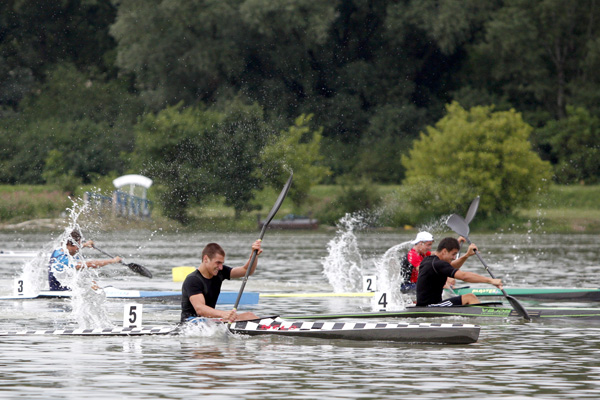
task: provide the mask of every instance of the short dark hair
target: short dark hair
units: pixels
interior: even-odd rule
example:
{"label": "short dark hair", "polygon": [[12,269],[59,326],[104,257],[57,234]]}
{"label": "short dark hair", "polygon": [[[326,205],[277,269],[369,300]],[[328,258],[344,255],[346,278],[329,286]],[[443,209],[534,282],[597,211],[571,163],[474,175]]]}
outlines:
{"label": "short dark hair", "polygon": [[457,239],[452,237],[446,237],[441,240],[438,245],[437,250],[438,251],[445,249],[450,252],[451,251],[455,249],[459,250],[460,249],[460,245]]}
{"label": "short dark hair", "polygon": [[219,244],[215,243],[210,243],[205,246],[205,247],[202,252],[202,258],[203,260],[205,255],[209,257],[209,259],[211,259],[217,254],[219,254],[225,257],[225,252],[221,246]]}
{"label": "short dark hair", "polygon": [[82,238],[81,233],[77,230],[73,230],[70,234],[68,239],[67,240],[67,244],[72,245],[78,245]]}

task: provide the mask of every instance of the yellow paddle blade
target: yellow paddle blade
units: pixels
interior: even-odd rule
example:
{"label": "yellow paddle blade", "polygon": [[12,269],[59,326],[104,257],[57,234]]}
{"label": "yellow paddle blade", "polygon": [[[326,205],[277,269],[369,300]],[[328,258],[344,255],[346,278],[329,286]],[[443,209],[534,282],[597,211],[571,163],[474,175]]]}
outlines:
{"label": "yellow paddle blade", "polygon": [[188,275],[193,272],[196,268],[197,267],[189,266],[178,266],[180,267],[176,267],[172,268],[172,272],[173,282],[183,282],[187,276]]}

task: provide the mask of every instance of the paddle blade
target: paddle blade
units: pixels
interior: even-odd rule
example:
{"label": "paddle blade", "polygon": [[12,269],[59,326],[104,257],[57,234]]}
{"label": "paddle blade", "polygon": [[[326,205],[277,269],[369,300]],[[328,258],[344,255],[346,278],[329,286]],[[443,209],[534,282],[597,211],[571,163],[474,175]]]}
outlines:
{"label": "paddle blade", "polygon": [[473,219],[477,211],[480,200],[480,196],[477,196],[472,202],[466,214],[465,221],[468,225]]}
{"label": "paddle blade", "polygon": [[146,268],[145,267],[135,263],[130,263],[125,265],[131,269],[131,270],[145,277],[152,278],[152,273]]}
{"label": "paddle blade", "polygon": [[285,185],[280,193],[278,198],[265,220],[263,226],[266,227],[271,221],[279,209],[285,198],[288,192],[291,185],[293,176],[293,172],[292,172]]}
{"label": "paddle blade", "polygon": [[467,238],[469,233],[469,227],[466,221],[460,216],[456,214],[452,214],[446,221],[446,225],[459,235]]}
{"label": "paddle blade", "polygon": [[527,320],[531,320],[531,318],[523,306],[513,297],[509,295],[505,295],[506,298],[509,302],[515,311],[525,319]]}

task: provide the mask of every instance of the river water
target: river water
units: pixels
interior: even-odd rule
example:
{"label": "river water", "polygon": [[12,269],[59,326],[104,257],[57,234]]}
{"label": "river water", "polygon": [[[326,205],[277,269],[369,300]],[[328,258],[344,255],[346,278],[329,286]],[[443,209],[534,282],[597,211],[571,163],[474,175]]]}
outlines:
{"label": "river water", "polygon": [[[444,320],[482,325],[479,342],[468,345],[409,344],[273,337],[237,337],[217,328],[178,336],[116,337],[0,337],[0,398],[55,399],[179,399],[190,398],[223,399],[317,399],[467,398],[508,399],[530,398],[551,399],[600,398],[600,324],[580,321],[537,322],[470,320],[457,317]],[[393,248],[404,252],[415,233],[372,232],[341,227],[337,232],[292,232],[267,231],[257,273],[250,278],[244,290],[265,293],[329,292],[359,284],[355,277],[381,274],[381,261]],[[480,246],[481,253],[496,276],[504,279],[506,286],[600,287],[600,239],[594,235],[486,234],[471,233],[471,239]],[[248,258],[254,234],[165,233],[142,231],[96,232],[93,238],[99,248],[145,266],[155,274],[152,280],[133,274],[123,265],[111,265],[100,270],[97,283],[125,289],[180,290],[180,283],[172,282],[172,267],[199,264],[201,248],[210,241],[220,242],[227,252],[226,265],[239,266]],[[57,329],[78,323],[70,300],[20,300],[2,302],[0,330],[29,329]],[[373,310],[372,299],[363,297],[267,298],[255,306],[241,307],[260,315],[351,312]],[[59,234],[29,233],[0,233],[0,250],[39,250],[38,267],[43,268],[53,246],[58,244]],[[144,325],[170,325],[179,321],[179,304],[145,302],[143,316]],[[3,258],[0,267],[0,296],[12,295],[13,281],[32,260]],[[115,327],[123,323],[123,305],[131,300],[108,300],[99,306]],[[462,268],[482,274],[487,274],[474,257]],[[225,281],[223,290],[239,290],[240,281]],[[103,258],[93,250],[84,249],[86,258]],[[341,275],[340,281],[330,282],[326,276]],[[451,234],[434,231],[436,239]],[[588,304],[569,304],[576,306],[595,306]]]}

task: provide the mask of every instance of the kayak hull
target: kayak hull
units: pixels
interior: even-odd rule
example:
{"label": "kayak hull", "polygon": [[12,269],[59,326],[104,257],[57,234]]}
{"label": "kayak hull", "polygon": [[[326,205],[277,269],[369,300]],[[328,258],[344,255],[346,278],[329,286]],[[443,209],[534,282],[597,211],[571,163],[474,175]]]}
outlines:
{"label": "kayak hull", "polygon": [[464,344],[473,343],[478,340],[480,329],[479,325],[461,324],[450,324],[400,323],[392,323],[334,322],[290,322],[277,318],[275,319],[265,319],[257,321],[242,321],[233,323],[230,327],[231,332],[253,336],[262,335],[275,335],[324,339],[341,339],[365,341],[386,341],[420,343],[431,343]]}
{"label": "kayak hull", "polygon": [[[467,344],[477,342],[481,328],[477,325],[463,324],[445,324],[373,323],[305,322],[290,322],[277,318],[266,318],[260,320],[235,322],[227,326],[233,334],[250,335],[272,335],[324,339],[341,339],[367,341],[387,341],[415,343]],[[87,329],[35,330],[7,331],[0,331],[0,336],[138,336],[161,335],[176,335],[182,333],[181,326],[135,327],[125,328]],[[206,319],[198,318],[192,323],[208,323]],[[215,320],[208,320],[212,324]]]}
{"label": "kayak hull", "polygon": [[[535,300],[578,301],[600,301],[600,288],[504,288],[508,295],[518,298]],[[471,293],[479,297],[503,297],[502,291],[496,288],[472,288],[458,288],[453,290],[457,295],[461,295]]]}
{"label": "kayak hull", "polygon": [[[306,315],[295,315],[285,316],[282,318],[295,319],[317,319],[366,318],[418,318],[459,316],[481,318],[522,318],[522,316],[510,307],[470,306],[454,306],[452,307],[408,307],[404,310],[356,313],[326,314]],[[526,307],[527,312],[533,320],[560,319],[595,320],[600,321],[600,308],[578,308],[556,307]]]}

